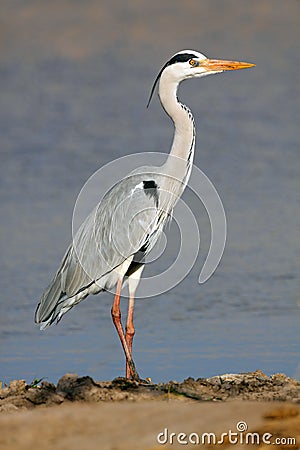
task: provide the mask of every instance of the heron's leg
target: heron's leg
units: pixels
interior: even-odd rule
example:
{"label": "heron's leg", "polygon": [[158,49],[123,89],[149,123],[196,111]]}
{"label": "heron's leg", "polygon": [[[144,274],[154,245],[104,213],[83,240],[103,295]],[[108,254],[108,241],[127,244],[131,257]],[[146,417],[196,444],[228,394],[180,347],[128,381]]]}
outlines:
{"label": "heron's leg", "polygon": [[[129,298],[128,311],[126,327],[126,334],[125,338],[131,355],[132,355],[132,345],[133,339],[135,332],[133,321],[134,309],[134,303],[135,293],[140,280],[140,279],[144,266],[142,265],[131,275],[128,277],[129,293]],[[126,363],[126,377],[128,378],[130,375],[130,366]]]}
{"label": "heron's leg", "polygon": [[[135,332],[134,323],[133,325],[134,304],[134,297],[130,296],[129,300],[128,311],[126,327],[126,333],[125,337],[128,347],[130,354],[131,356],[132,354],[132,345],[133,339]],[[126,363],[126,378],[130,378],[130,367],[127,361]]]}
{"label": "heron's leg", "polygon": [[122,287],[123,279],[124,278],[120,278],[117,284],[116,292],[114,300],[111,311],[112,319],[117,331],[124,351],[126,358],[126,368],[128,365],[129,371],[128,370],[129,376],[127,377],[127,369],[126,372],[126,377],[134,379],[138,380],[139,378],[131,355],[131,351],[129,351],[128,345],[126,341],[121,321],[120,302],[120,295]]}

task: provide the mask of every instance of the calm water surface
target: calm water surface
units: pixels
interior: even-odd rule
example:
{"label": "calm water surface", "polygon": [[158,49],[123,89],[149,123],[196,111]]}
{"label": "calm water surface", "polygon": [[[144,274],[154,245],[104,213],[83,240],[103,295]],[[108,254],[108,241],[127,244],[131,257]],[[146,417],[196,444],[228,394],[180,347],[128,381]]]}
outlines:
{"label": "calm water surface", "polygon": [[[223,201],[228,221],[228,239],[223,259],[215,275],[202,287],[196,282],[209,246],[209,224],[204,210],[187,190],[183,197],[192,209],[201,229],[201,253],[189,275],[172,290],[160,296],[137,301],[135,321],[137,332],[134,344],[135,360],[142,376],[162,381],[260,369],[267,373],[284,372],[291,376],[300,376],[299,355],[299,95],[299,2],[290,0],[288,12],[281,1],[240,1],[240,11],[232,1],[202,3],[164,2],[164,8],[134,1],[113,6],[104,1],[101,9],[92,1],[62,7],[60,13],[29,1],[14,7],[3,1],[1,8],[6,21],[5,44],[1,43],[1,142],[0,193],[1,202],[0,379],[6,382],[15,378],[45,377],[54,382],[67,371],[108,380],[123,373],[123,355],[110,319],[111,293],[90,297],[65,316],[59,325],[42,332],[33,323],[34,312],[40,296],[56,270],[71,237],[71,220],[74,203],[84,183],[101,166],[124,155],[144,151],[168,151],[173,128],[155,98],[149,110],[145,109],[148,92],[159,68],[172,53],[185,47],[197,48],[212,57],[244,59],[257,63],[256,69],[184,83],[179,97],[193,109],[198,132],[195,164],[202,169],[215,185]],[[168,252],[144,273],[158,273],[166,264]],[[170,248],[177,241],[175,225],[168,232]],[[201,17],[201,31],[197,17]]]}

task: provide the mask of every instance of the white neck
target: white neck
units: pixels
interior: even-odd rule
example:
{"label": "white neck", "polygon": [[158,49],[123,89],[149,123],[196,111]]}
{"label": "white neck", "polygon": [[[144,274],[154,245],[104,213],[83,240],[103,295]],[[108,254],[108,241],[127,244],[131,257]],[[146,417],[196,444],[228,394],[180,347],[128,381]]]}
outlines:
{"label": "white neck", "polygon": [[163,107],[172,120],[175,127],[174,138],[169,157],[165,165],[165,173],[181,181],[183,190],[187,184],[190,174],[194,157],[195,137],[195,131],[194,120],[191,111],[184,105],[179,102],[177,98],[178,81],[174,81],[165,71],[161,77],[159,85],[159,96]]}

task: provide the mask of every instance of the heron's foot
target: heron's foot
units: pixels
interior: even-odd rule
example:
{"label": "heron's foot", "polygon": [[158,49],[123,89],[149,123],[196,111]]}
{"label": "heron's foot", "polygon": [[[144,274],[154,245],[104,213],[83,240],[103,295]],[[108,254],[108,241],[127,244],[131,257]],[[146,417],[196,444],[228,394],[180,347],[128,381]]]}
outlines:
{"label": "heron's foot", "polygon": [[137,383],[138,385],[142,385],[149,386],[153,383],[152,382],[151,378],[148,378],[144,379],[139,376],[137,372],[135,376],[128,379],[128,381],[131,381]]}
{"label": "heron's foot", "polygon": [[126,362],[126,380],[135,382],[139,384],[146,385],[150,385],[153,383],[152,382],[151,378],[142,379],[139,375],[135,367],[133,360]]}
{"label": "heron's foot", "polygon": [[153,385],[149,378],[145,379],[143,379],[139,377],[136,379],[130,379],[123,377],[117,377],[119,378],[115,378],[112,382],[113,384],[119,386],[122,390],[133,389],[137,389],[140,387],[147,387],[152,388]]}
{"label": "heron's foot", "polygon": [[145,386],[149,386],[152,385],[152,382],[150,378],[145,378],[147,379],[140,378],[139,376],[136,378],[132,378],[129,380],[127,380],[135,383],[139,385]]}
{"label": "heron's foot", "polygon": [[139,381],[140,379],[140,378],[137,371],[135,367],[134,361],[132,359],[126,361],[126,379],[128,379],[134,381]]}
{"label": "heron's foot", "polygon": [[152,381],[150,377],[148,377],[145,379],[140,378],[138,381],[139,384],[141,385],[150,386],[152,385]]}

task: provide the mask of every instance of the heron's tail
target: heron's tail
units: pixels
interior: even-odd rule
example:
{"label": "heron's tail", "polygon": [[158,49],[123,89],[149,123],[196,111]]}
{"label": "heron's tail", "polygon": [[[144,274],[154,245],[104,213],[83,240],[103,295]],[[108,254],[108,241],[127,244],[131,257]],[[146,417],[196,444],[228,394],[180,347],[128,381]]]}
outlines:
{"label": "heron's tail", "polygon": [[47,288],[43,294],[35,312],[35,323],[41,324],[40,329],[44,329],[48,326],[52,324],[57,318],[63,305],[66,296],[65,292],[62,291],[61,274],[57,273],[52,281]]}
{"label": "heron's tail", "polygon": [[35,314],[35,322],[40,324],[40,329],[43,330],[54,322],[58,322],[62,317],[68,311],[91,293],[96,294],[104,288],[94,282],[82,267],[78,260],[77,255],[71,244],[66,252],[59,268],[53,279],[43,294],[37,307]]}
{"label": "heron's tail", "polygon": [[39,326],[41,330],[52,324],[56,320],[60,320],[61,317],[60,313],[63,307],[65,300],[69,298],[66,293],[66,266],[71,254],[71,245],[67,250],[65,254],[59,269],[53,279],[44,292],[37,306],[35,313],[35,322],[42,325]]}
{"label": "heron's tail", "polygon": [[71,297],[68,297],[65,292],[62,291],[60,287],[61,286],[59,277],[56,276],[43,295],[40,302],[37,307],[35,314],[35,323],[41,324],[39,329],[43,330],[49,326],[56,321],[57,324],[61,319],[63,315],[69,311],[72,307],[76,305],[88,295],[88,291],[84,290],[75,295]]}

